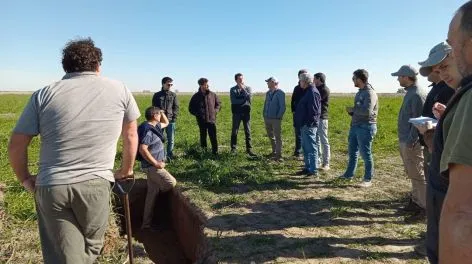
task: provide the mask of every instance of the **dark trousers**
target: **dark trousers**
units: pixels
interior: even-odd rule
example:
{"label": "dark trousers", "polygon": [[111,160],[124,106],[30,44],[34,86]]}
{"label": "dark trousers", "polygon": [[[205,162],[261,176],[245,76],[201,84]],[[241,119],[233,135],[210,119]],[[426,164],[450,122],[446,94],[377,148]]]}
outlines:
{"label": "dark trousers", "polygon": [[[298,155],[301,154],[302,150],[302,140],[301,131],[301,127],[297,127],[294,123],[295,141],[295,147],[294,154]],[[295,120],[295,113],[293,113],[293,120]]]}
{"label": "dark trousers", "polygon": [[205,122],[205,121],[201,119],[197,119],[198,124],[200,132],[200,143],[202,148],[207,148],[207,133],[209,137],[212,147],[212,151],[215,155],[218,151],[218,147],[216,129],[216,124],[214,123]]}
{"label": "dark trousers", "polygon": [[231,149],[236,149],[237,141],[237,137],[241,121],[243,122],[244,130],[245,134],[246,150],[249,151],[252,149],[251,141],[250,120],[250,113],[248,110],[247,112],[239,113],[233,113],[232,118],[232,123],[231,144]]}
{"label": "dark trousers", "polygon": [[427,225],[426,246],[428,259],[431,264],[438,264],[438,253],[439,231],[439,224],[441,211],[446,193],[435,189],[434,189],[429,182],[427,185],[426,209],[427,215]]}

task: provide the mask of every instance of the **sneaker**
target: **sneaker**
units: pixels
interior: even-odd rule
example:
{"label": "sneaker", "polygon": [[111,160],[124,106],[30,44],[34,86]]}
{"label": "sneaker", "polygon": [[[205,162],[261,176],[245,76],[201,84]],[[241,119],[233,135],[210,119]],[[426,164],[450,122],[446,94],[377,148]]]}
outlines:
{"label": "sneaker", "polygon": [[253,157],[257,157],[257,155],[250,150],[246,150],[248,151],[246,152],[248,156]]}
{"label": "sneaker", "polygon": [[421,222],[425,222],[426,218],[426,214],[425,210],[421,208],[421,209],[409,216],[404,219],[404,222],[408,224],[418,223]]}
{"label": "sneaker", "polygon": [[317,177],[318,175],[317,171],[313,172],[309,172],[305,175],[308,177]]}
{"label": "sneaker", "polygon": [[359,186],[359,187],[363,188],[367,188],[372,186],[372,182],[371,181],[367,181],[365,180],[357,186]]}
{"label": "sneaker", "polygon": [[339,178],[336,179],[347,181],[352,181],[352,177],[346,177],[344,174],[337,177]]}
{"label": "sneaker", "polygon": [[419,205],[417,205],[410,197],[408,204],[402,208],[401,209],[402,211],[409,212],[416,212],[422,209]]}
{"label": "sneaker", "polygon": [[304,169],[302,170],[297,172],[296,175],[304,175],[308,174],[308,170]]}
{"label": "sneaker", "polygon": [[425,257],[423,256],[427,256],[427,251],[426,247],[424,243],[423,243],[421,244],[420,244],[414,247],[414,251],[419,255]]}
{"label": "sneaker", "polygon": [[330,166],[328,165],[322,165],[320,168],[320,170],[326,171],[330,170]]}

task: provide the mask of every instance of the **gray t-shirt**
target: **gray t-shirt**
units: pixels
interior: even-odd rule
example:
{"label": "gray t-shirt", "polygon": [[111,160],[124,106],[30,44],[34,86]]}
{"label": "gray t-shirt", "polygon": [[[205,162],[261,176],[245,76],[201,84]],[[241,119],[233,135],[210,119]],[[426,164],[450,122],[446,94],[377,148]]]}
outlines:
{"label": "gray t-shirt", "polygon": [[140,112],[131,92],[120,82],[102,77],[93,72],[76,73],[66,74],[63,79],[33,93],[14,129],[15,133],[30,135],[40,135],[41,142],[39,171],[35,184],[44,186],[76,183],[100,177],[114,182],[113,169],[117,143],[124,122],[130,122],[139,118]]}

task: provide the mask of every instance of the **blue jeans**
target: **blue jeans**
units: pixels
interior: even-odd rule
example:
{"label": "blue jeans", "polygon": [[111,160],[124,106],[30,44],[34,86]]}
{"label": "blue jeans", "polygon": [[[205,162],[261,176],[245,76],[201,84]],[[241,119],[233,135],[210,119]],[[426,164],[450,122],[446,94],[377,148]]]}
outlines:
{"label": "blue jeans", "polygon": [[368,181],[372,180],[374,163],[372,153],[372,142],[377,130],[376,124],[358,124],[360,125],[355,125],[350,128],[348,141],[349,145],[348,149],[349,155],[349,160],[348,164],[344,177],[348,178],[352,178],[356,169],[358,160],[358,155],[359,151],[364,161],[365,167],[364,180]]}
{"label": "blue jeans", "polygon": [[166,154],[168,158],[173,158],[173,153],[174,143],[175,133],[176,123],[174,122],[169,122],[169,125],[165,128],[167,140],[167,149]]}
{"label": "blue jeans", "polygon": [[301,127],[301,134],[303,153],[304,157],[305,169],[310,173],[316,173],[317,169],[318,149],[316,140],[317,130],[317,126],[310,127],[306,126]]}

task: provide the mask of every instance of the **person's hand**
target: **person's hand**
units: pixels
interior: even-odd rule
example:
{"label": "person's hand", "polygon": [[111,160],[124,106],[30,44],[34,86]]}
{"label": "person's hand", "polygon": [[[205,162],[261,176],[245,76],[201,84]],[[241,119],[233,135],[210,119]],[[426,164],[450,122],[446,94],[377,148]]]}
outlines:
{"label": "person's hand", "polygon": [[431,129],[432,128],[427,128],[429,127],[425,124],[414,124],[414,125],[417,129],[420,134],[424,135],[426,132],[427,131]]}
{"label": "person's hand", "polygon": [[22,185],[26,190],[34,194],[35,186],[36,177],[29,175],[24,181],[23,179]]}
{"label": "person's hand", "polygon": [[346,109],[347,113],[352,114],[354,110],[354,108],[352,107],[346,107]]}
{"label": "person's hand", "polygon": [[124,171],[121,169],[114,173],[114,176],[115,180],[124,180],[130,178],[134,178],[134,174],[132,170],[130,171]]}
{"label": "person's hand", "polygon": [[434,117],[439,120],[442,116],[443,115],[445,110],[446,110],[446,106],[443,104],[437,102],[437,103],[434,104],[432,109]]}
{"label": "person's hand", "polygon": [[161,161],[157,161],[157,163],[155,167],[158,169],[164,169],[166,164],[164,163],[166,162]]}
{"label": "person's hand", "polygon": [[407,147],[410,149],[413,149],[419,142],[417,139],[415,142],[411,143],[407,143]]}

